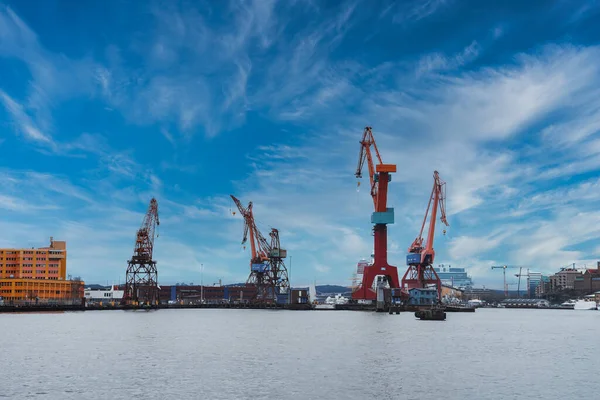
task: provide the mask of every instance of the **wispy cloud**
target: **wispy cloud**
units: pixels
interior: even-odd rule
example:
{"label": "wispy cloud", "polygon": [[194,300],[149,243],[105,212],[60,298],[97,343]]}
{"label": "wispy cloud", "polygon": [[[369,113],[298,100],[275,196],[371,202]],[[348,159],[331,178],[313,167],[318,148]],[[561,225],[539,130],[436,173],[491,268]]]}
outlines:
{"label": "wispy cloud", "polygon": [[54,144],[50,136],[46,135],[38,129],[36,125],[24,110],[22,105],[18,103],[4,92],[5,91],[0,90],[0,100],[13,119],[16,125],[16,131],[27,139],[47,145],[53,146]]}
{"label": "wispy cloud", "polygon": [[505,28],[502,26],[498,26],[494,28],[493,28],[492,32],[494,39],[498,39],[505,35]]}
{"label": "wispy cloud", "polygon": [[423,56],[419,61],[416,73],[419,76],[432,72],[450,70],[454,70],[463,66],[477,58],[479,54],[479,45],[476,40],[471,43],[460,52],[450,57],[448,57],[440,53],[433,53]]}
{"label": "wispy cloud", "polygon": [[31,204],[15,197],[0,194],[0,208],[2,208],[11,211],[26,212],[30,212],[40,210],[54,210],[59,208],[55,205],[41,205]]}
{"label": "wispy cloud", "polygon": [[90,59],[72,60],[60,54],[54,54],[47,51],[42,47],[35,32],[10,8],[0,4],[0,57],[14,58],[24,63],[31,75],[31,80],[28,86],[26,100],[21,102],[10,97],[0,86],[0,99],[5,107],[11,114],[18,127],[18,131],[30,139],[46,145],[51,150],[56,150],[52,133],[54,128],[52,116],[52,110],[61,102],[85,94],[93,94],[95,87],[93,76],[94,63]]}
{"label": "wispy cloud", "polygon": [[[274,13],[276,3],[271,1],[254,1],[243,3],[232,3],[230,10],[235,29],[227,29],[217,26],[196,8],[192,7],[183,11],[174,7],[152,8],[156,31],[147,43],[135,43],[140,55],[151,66],[134,81],[130,79],[132,71],[136,71],[139,67],[129,63],[121,57],[118,49],[112,48],[110,65],[97,70],[97,78],[103,85],[105,95],[111,106],[120,110],[133,122],[143,125],[159,122],[167,124],[176,121],[175,127],[189,138],[199,126],[209,137],[238,126],[245,121],[246,112],[249,108],[247,90],[252,69],[252,57],[270,48],[282,27],[276,24]],[[180,58],[185,55],[187,62],[181,63]],[[213,77],[219,76],[218,83]]]}
{"label": "wispy cloud", "polygon": [[596,16],[600,13],[600,3],[596,0],[588,0],[580,3],[576,3],[576,7],[574,11],[571,11],[570,16],[567,20],[570,23],[576,23],[582,20]]}
{"label": "wispy cloud", "polygon": [[423,0],[421,1],[415,1],[404,3],[401,9],[393,15],[393,23],[406,23],[412,21],[418,21],[430,16],[451,3],[451,0]]}

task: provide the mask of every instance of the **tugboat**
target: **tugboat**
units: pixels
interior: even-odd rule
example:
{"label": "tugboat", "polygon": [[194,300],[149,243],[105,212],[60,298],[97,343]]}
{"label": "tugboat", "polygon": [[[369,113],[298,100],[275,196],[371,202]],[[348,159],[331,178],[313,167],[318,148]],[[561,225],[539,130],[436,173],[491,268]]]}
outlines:
{"label": "tugboat", "polygon": [[421,310],[415,312],[415,317],[421,320],[429,320],[442,321],[446,319],[446,313],[443,307],[438,306],[434,306],[429,309]]}

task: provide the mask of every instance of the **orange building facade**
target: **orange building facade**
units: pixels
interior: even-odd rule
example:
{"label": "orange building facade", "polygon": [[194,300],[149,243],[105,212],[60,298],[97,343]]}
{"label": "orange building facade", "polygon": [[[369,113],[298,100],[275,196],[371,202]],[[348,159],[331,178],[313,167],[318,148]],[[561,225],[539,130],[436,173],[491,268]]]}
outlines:
{"label": "orange building facade", "polygon": [[10,248],[0,248],[0,296],[4,302],[25,301],[77,300],[83,298],[83,282],[79,280],[67,280],[67,253],[65,241],[56,241],[51,238],[49,247],[20,249]]}

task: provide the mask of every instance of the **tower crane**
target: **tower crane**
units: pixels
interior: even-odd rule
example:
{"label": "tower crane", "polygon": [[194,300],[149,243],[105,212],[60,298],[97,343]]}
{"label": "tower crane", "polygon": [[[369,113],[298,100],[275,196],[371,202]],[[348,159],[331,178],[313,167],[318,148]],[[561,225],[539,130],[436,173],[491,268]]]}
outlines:
{"label": "tower crane", "polygon": [[[521,277],[526,277],[527,279],[527,298],[531,298],[531,284],[530,279],[534,274],[530,273],[530,269],[527,267],[518,267],[519,269],[519,273],[514,275],[519,278],[518,279],[518,283],[519,285],[518,294],[520,298],[520,283]],[[523,268],[526,268],[527,272],[526,274],[522,272]]]}
{"label": "tower crane", "polygon": [[158,210],[158,204],[156,199],[152,198],[140,228],[137,232],[133,256],[128,262],[126,274],[126,281],[124,294],[121,302],[125,304],[132,302],[135,304],[141,303],[145,303],[149,305],[157,305],[159,297],[158,276],[156,261],[153,260],[153,252],[156,226],[160,225]]}
{"label": "tower crane", "polygon": [[[360,143],[360,150],[358,164],[355,174],[356,178],[362,178],[362,170],[366,161],[369,170],[370,192],[374,206],[374,211],[371,216],[371,221],[374,225],[373,229],[374,243],[374,259],[372,264],[365,266],[361,283],[352,294],[353,299],[375,300],[377,295],[372,286],[376,276],[384,276],[392,288],[399,288],[397,268],[388,264],[387,257],[387,224],[394,224],[394,209],[387,207],[387,200],[388,184],[391,180],[391,173],[396,173],[396,165],[383,163],[370,126],[364,128],[362,139]],[[371,150],[372,146],[377,158],[377,163],[375,166]]]}
{"label": "tower crane", "polygon": [[[506,280],[506,269],[509,268],[521,268],[519,267],[503,265],[501,266],[492,266],[491,269],[502,269],[503,271],[503,280],[504,294],[505,298],[508,297],[508,286]],[[519,280],[519,286],[518,293],[520,289],[520,278]]]}
{"label": "tower crane", "polygon": [[[408,268],[402,279],[402,287],[407,289],[418,288],[424,288],[431,284],[435,284],[437,289],[438,301],[441,301],[441,281],[433,267],[435,252],[433,247],[438,206],[440,210],[440,220],[444,225],[449,226],[446,216],[445,203],[445,182],[440,179],[438,171],[433,172],[434,181],[432,190],[427,208],[419,234],[408,249],[407,260]],[[423,233],[426,221],[430,210],[431,214],[426,244],[423,243]]]}
{"label": "tower crane", "polygon": [[244,220],[244,231],[242,245],[246,244],[249,238],[251,248],[250,271],[246,284],[255,286],[257,290],[256,296],[253,300],[260,302],[271,302],[276,300],[278,294],[285,294],[289,288],[289,282],[288,273],[283,260],[287,256],[287,251],[281,248],[280,244],[279,231],[273,228],[270,233],[270,242],[262,235],[255,222],[253,212],[253,205],[251,201],[245,208],[236,196],[230,195],[237,207]]}
{"label": "tower crane", "polygon": [[[508,296],[507,290],[506,275],[506,269],[519,269],[519,273],[514,275],[514,276],[518,278],[517,287],[517,294],[519,298],[521,297],[520,292],[520,286],[521,276],[529,278],[530,274],[529,273],[529,267],[510,265],[505,265],[501,266],[492,266],[492,269],[498,269],[503,268],[504,278],[505,296]],[[527,269],[527,274],[523,274],[522,271],[523,269]],[[528,290],[528,297],[529,295],[529,288]]]}

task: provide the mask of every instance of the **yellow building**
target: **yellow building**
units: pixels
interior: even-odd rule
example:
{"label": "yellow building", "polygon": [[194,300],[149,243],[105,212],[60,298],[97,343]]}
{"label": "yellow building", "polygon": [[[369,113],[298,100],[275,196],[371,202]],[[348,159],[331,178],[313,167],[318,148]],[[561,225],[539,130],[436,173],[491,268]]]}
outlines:
{"label": "yellow building", "polygon": [[51,237],[49,247],[24,249],[6,248],[0,248],[0,296],[6,302],[26,300],[32,301],[47,300],[64,300],[79,299],[83,297],[83,282],[79,280],[67,280],[66,270],[67,264],[66,241],[55,241]]}
{"label": "yellow building", "polygon": [[442,285],[442,297],[445,298],[456,298],[454,299],[462,300],[463,295],[463,291],[457,288],[455,288],[450,286]]}

